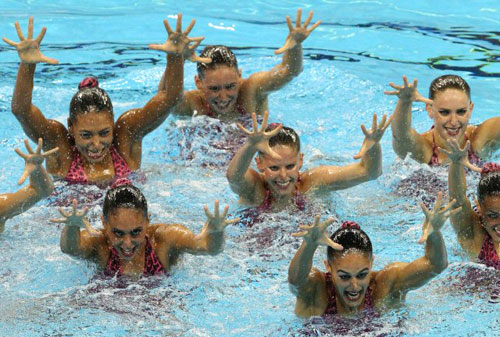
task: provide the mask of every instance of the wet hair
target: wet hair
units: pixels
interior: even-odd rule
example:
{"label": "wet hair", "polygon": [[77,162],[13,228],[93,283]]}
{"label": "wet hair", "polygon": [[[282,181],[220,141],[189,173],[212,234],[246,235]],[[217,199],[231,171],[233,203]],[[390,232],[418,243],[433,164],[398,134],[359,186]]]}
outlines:
{"label": "wet hair", "polygon": [[200,57],[205,58],[211,58],[212,62],[208,63],[197,62],[197,69],[198,75],[202,78],[206,70],[214,69],[220,66],[234,67],[237,71],[238,66],[237,62],[236,57],[232,51],[227,46],[221,45],[206,46],[202,52],[201,51]]}
{"label": "wet hair", "polygon": [[371,257],[372,255],[372,245],[370,240],[368,236],[360,227],[357,223],[349,221],[342,223],[341,228],[334,232],[330,238],[333,241],[343,246],[343,250],[339,251],[334,249],[330,247],[327,248],[327,255],[329,261],[333,261],[335,257],[346,254],[348,252],[353,250],[359,252],[367,254]]}
{"label": "wet hair", "polygon": [[114,211],[119,208],[125,208],[141,210],[145,218],[149,217],[148,216],[148,212],[147,201],[141,191],[136,187],[132,185],[120,185],[122,186],[115,187],[108,190],[105,197],[103,205],[103,214],[105,221],[108,221],[109,215]]}
{"label": "wet hair", "polygon": [[466,93],[469,99],[471,98],[470,88],[467,82],[461,77],[457,75],[444,75],[434,79],[430,86],[429,91],[429,98],[433,100],[437,93],[451,88],[460,90]]}
{"label": "wet hair", "polygon": [[500,165],[495,163],[486,163],[481,172],[481,177],[478,186],[477,193],[479,201],[483,202],[487,196],[500,196]]}
{"label": "wet hair", "polygon": [[79,90],[73,97],[70,104],[70,112],[69,123],[74,123],[78,115],[84,114],[90,112],[108,111],[113,117],[113,107],[109,96],[106,91],[99,87],[98,81],[96,77],[87,77],[78,85]]}
{"label": "wet hair", "polygon": [[[297,133],[293,129],[289,127],[283,126],[279,133],[275,135],[269,139],[269,145],[271,148],[277,145],[284,145],[289,146],[293,148],[298,152],[300,152],[300,139]],[[268,132],[273,130],[281,124],[277,123],[271,123],[266,129]]]}

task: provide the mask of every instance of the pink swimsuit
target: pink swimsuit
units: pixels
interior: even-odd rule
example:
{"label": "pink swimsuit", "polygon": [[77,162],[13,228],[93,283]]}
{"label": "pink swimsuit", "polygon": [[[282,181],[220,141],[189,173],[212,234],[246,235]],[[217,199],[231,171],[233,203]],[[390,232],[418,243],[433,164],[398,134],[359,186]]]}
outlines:
{"label": "pink swimsuit", "polygon": [[[337,308],[336,298],[335,291],[331,275],[330,273],[326,273],[326,280],[327,286],[330,290],[331,295],[330,296],[327,308],[323,314],[323,316],[335,315],[338,313]],[[365,299],[364,304],[363,311],[369,310],[373,310],[374,306],[373,295],[372,297],[373,291],[373,287],[368,287],[365,294]]]}
{"label": "pink swimsuit", "polygon": [[[432,155],[432,156],[429,163],[430,166],[440,166],[439,158],[438,153],[439,153],[437,145],[436,145],[434,133],[433,134]],[[481,167],[483,163],[480,157],[476,155],[471,145],[469,148],[468,155],[468,159],[471,164]],[[465,143],[469,140],[467,134],[465,134]]]}
{"label": "pink swimsuit", "polygon": [[494,247],[493,241],[490,235],[487,233],[481,249],[478,259],[479,261],[489,267],[492,267],[497,270],[500,270],[500,259]]}
{"label": "pink swimsuit", "polygon": [[[148,237],[146,236],[145,258],[145,262],[143,272],[144,276],[162,275],[166,272],[165,269],[158,258],[150,242]],[[110,255],[105,271],[105,276],[113,276],[117,274],[119,276],[123,274],[123,269],[121,265],[120,258],[117,251],[114,247],[110,247]]]}
{"label": "pink swimsuit", "polygon": [[[113,144],[110,148],[110,152],[114,166],[115,174],[112,185],[113,187],[117,186],[131,183],[128,178],[131,172],[130,168],[125,160],[118,152],[115,146]],[[82,156],[79,151],[75,147],[74,152],[74,157],[67,175],[65,180],[73,184],[88,184],[88,179],[84,170],[84,166]]]}

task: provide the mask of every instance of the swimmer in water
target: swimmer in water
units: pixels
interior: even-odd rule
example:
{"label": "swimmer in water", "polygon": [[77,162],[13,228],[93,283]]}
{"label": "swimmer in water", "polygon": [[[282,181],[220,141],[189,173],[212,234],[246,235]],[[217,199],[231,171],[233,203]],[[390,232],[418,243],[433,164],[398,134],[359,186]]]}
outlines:
{"label": "swimmer in water", "polygon": [[224,239],[224,230],[230,224],[236,223],[240,219],[226,220],[229,206],[220,214],[218,201],[215,202],[215,207],[213,215],[205,205],[207,221],[200,234],[196,235],[183,225],[175,224],[150,224],[146,199],[139,189],[131,185],[122,185],[108,190],[104,201],[102,221],[104,226],[102,230],[95,230],[85,217],[86,210],[78,211],[76,199],[70,212],[60,209],[63,218],[51,221],[58,223],[65,223],[61,236],[60,245],[63,252],[70,255],[94,261],[108,276],[121,275],[136,277],[143,275],[155,275],[167,273],[176,262],[182,253],[189,253],[199,255],[215,255],[223,251]]}
{"label": "swimmer in water", "polygon": [[58,147],[60,151],[47,159],[47,169],[49,173],[73,183],[92,183],[106,185],[121,178],[126,179],[131,170],[138,170],[141,165],[143,137],[156,128],[167,118],[170,107],[175,104],[173,97],[167,97],[166,90],[161,90],[142,108],[122,115],[114,122],[113,108],[109,95],[99,87],[96,78],[86,78],[79,86],[79,91],[72,97],[67,128],[58,121],[46,118],[32,102],[35,70],[37,63],[57,64],[58,60],[44,56],[39,48],[46,31],[45,26],[37,38],[33,39],[33,18],[29,18],[28,37],[25,37],[17,21],[15,25],[20,39],[19,43],[3,38],[5,42],[15,47],[21,60],[12,102],[12,111],[21,124],[27,135],[33,140],[44,138],[44,150]]}
{"label": "swimmer in water", "polygon": [[[264,114],[261,130],[259,130],[255,112],[253,116],[253,131],[248,130],[240,124],[238,125],[248,136],[247,142],[234,156],[228,168],[227,176],[231,189],[240,196],[240,201],[244,204],[274,209],[282,209],[296,202],[300,194],[312,191],[326,191],[345,189],[376,178],[382,174],[382,151],[379,142],[392,119],[384,115],[380,124],[377,123],[377,114],[374,115],[372,129],[368,131],[364,125],[360,126],[365,134],[363,145],[358,155],[354,156],[355,160],[362,158],[360,162],[341,167],[337,166],[321,166],[301,173],[304,155],[300,151],[300,139],[293,129],[279,125],[272,128],[267,128],[268,118],[267,110]],[[256,153],[259,153],[255,159],[259,172],[249,167]]]}
{"label": "swimmer in water", "polygon": [[15,152],[25,160],[25,169],[19,183],[21,186],[29,176],[30,184],[22,189],[14,193],[0,194],[0,234],[5,230],[5,221],[27,210],[42,199],[50,195],[54,189],[53,183],[52,179],[45,169],[42,164],[46,158],[58,151],[57,147],[42,154],[43,141],[39,138],[37,148],[34,152],[27,139],[25,145],[29,154],[24,153],[16,147]]}
{"label": "swimmer in water", "polygon": [[[295,312],[298,316],[303,317],[337,315],[346,315],[368,310],[381,305],[394,306],[404,300],[408,291],[421,287],[445,269],[448,263],[446,247],[440,230],[449,216],[457,213],[459,209],[451,209],[455,202],[451,201],[447,206],[442,207],[441,193],[432,212],[423,204],[421,205],[425,215],[424,232],[420,242],[425,242],[425,256],[410,263],[399,262],[390,264],[380,271],[372,271],[373,261],[372,244],[367,234],[354,222],[346,222],[328,238],[327,227],[335,220],[331,219],[322,223],[319,216],[315,217],[314,224],[301,226],[302,232],[292,235],[303,238],[303,242],[293,259],[289,268],[288,279],[292,293],[297,297]],[[314,253],[319,246],[327,247],[326,273],[312,267]]]}
{"label": "swimmer in water", "polygon": [[[199,38],[189,38],[188,35],[194,25],[194,19],[186,30],[182,33],[182,14],[178,14],[177,27],[175,31],[170,27],[168,21],[164,21],[169,36],[167,42],[162,45],[150,45],[150,48],[167,52],[167,68],[158,89],[168,91],[168,97],[176,98],[177,104],[173,109],[173,113],[183,115],[207,115],[215,118],[224,119],[235,118],[251,111],[261,115],[268,109],[268,95],[284,86],[300,73],[303,67],[302,43],[321,22],[319,21],[309,27],[313,17],[313,11],[302,25],[302,10],[298,9],[296,25],[294,26],[289,16],[287,16],[289,35],[284,46],[274,53],[279,54],[284,54],[282,63],[269,71],[256,73],[245,79],[242,78],[242,71],[238,67],[236,57],[228,47],[220,45],[208,46],[203,50],[199,58],[193,55],[194,49],[199,43]],[[187,57],[196,61],[198,74],[195,78],[196,90],[184,92],[183,88],[184,72],[184,61]]]}
{"label": "swimmer in water", "polygon": [[[449,139],[456,140],[462,148],[466,142],[471,141],[468,154],[470,162],[478,165],[481,158],[486,159],[500,147],[500,117],[491,118],[477,126],[468,124],[475,104],[471,100],[470,87],[464,79],[456,75],[445,75],[437,78],[432,82],[429,91],[429,99],[424,98],[417,90],[418,80],[414,80],[413,84],[409,84],[407,77],[403,77],[403,86],[390,83],[394,91],[386,91],[385,94],[398,96],[399,100],[394,113],[394,120],[392,124],[393,147],[397,155],[403,159],[409,154],[415,160],[420,163],[426,163],[432,166],[441,165],[450,161],[446,154],[436,149],[441,148],[449,150],[447,140]],[[424,133],[420,134],[412,128],[412,106],[414,101],[426,103],[428,114],[435,121],[432,129]]]}
{"label": "swimmer in water", "polygon": [[[449,169],[449,190],[450,198],[456,199],[461,208],[460,212],[450,218],[459,243],[472,260],[478,261],[496,269],[500,271],[500,165],[493,163],[486,163],[481,170],[473,167],[468,160],[468,152],[471,145],[468,141],[462,149],[456,140],[450,140],[447,145],[448,150],[440,149],[452,160]],[[481,177],[477,189],[477,212],[472,206],[467,196],[467,191],[465,171],[465,167],[481,171]]]}

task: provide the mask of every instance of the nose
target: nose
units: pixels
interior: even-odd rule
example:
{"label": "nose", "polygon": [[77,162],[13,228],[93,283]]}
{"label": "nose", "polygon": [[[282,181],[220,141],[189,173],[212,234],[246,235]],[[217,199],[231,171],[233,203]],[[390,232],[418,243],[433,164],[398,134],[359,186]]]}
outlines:
{"label": "nose", "polygon": [[100,141],[99,137],[95,136],[97,137],[93,137],[92,140],[92,144],[94,147],[94,148],[98,149],[100,145]]}
{"label": "nose", "polygon": [[450,122],[454,125],[457,121],[458,120],[457,117],[456,113],[451,113],[450,116]]}
{"label": "nose", "polygon": [[128,248],[132,246],[132,242],[131,237],[130,235],[126,235],[125,237],[124,235],[123,242],[123,246]]}
{"label": "nose", "polygon": [[351,278],[351,286],[352,290],[357,291],[359,287],[359,283],[356,277],[352,277],[354,278]]}
{"label": "nose", "polygon": [[279,174],[280,178],[284,178],[283,179],[287,178],[287,171],[285,167],[281,167],[283,168],[280,168]]}

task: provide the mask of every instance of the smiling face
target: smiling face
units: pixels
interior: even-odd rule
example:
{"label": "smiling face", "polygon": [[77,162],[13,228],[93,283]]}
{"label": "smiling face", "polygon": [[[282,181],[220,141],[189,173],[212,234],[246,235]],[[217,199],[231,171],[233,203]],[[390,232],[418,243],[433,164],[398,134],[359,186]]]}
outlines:
{"label": "smiling face", "polygon": [[296,188],[296,184],[300,175],[300,170],[303,163],[303,154],[298,152],[295,148],[287,145],[276,145],[271,149],[281,156],[281,159],[274,159],[268,155],[262,154],[256,157],[257,166],[263,177],[266,184],[274,197],[280,198],[287,197],[291,197]]}
{"label": "smiling face", "polygon": [[336,256],[333,261],[328,261],[327,266],[332,276],[332,280],[335,288],[336,296],[344,307],[351,311],[358,310],[363,303],[367,289],[370,283],[370,274],[373,260],[369,254],[357,251],[350,251],[343,255]]}
{"label": "smiling face", "polygon": [[130,261],[134,259],[142,249],[144,245],[146,233],[146,229],[149,224],[149,220],[144,215],[144,211],[139,209],[122,207],[114,210],[109,214],[107,221],[103,220],[106,236],[110,245],[115,248],[118,253],[120,258],[126,261]]}
{"label": "smiling face", "polygon": [[479,205],[479,212],[482,218],[483,226],[488,233],[491,237],[494,242],[500,243],[500,196],[492,195],[488,195],[484,197],[484,199]]}
{"label": "smiling face", "polygon": [[102,161],[110,154],[109,150],[113,140],[113,129],[114,123],[112,114],[107,111],[102,111],[98,112],[88,112],[84,114],[79,114],[71,124],[69,130],[74,139],[77,150],[80,152],[87,162],[92,163],[97,163]]}
{"label": "smiling face", "polygon": [[434,121],[434,126],[436,131],[441,138],[445,140],[450,138],[458,141],[462,140],[466,132],[474,105],[466,93],[460,89],[450,88],[436,93],[432,105],[428,104],[427,108],[429,115]]}
{"label": "smiling face", "polygon": [[214,69],[209,69],[205,70],[202,77],[198,76],[195,77],[195,82],[198,89],[202,91],[212,111],[218,115],[223,115],[231,112],[235,110],[241,83],[241,71],[240,73],[236,67],[219,66]]}

